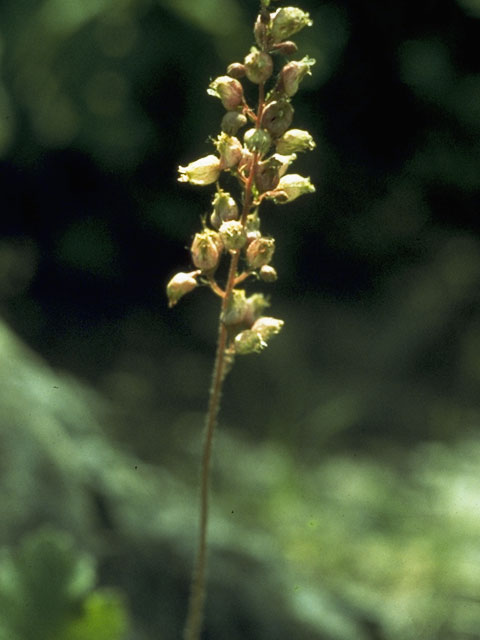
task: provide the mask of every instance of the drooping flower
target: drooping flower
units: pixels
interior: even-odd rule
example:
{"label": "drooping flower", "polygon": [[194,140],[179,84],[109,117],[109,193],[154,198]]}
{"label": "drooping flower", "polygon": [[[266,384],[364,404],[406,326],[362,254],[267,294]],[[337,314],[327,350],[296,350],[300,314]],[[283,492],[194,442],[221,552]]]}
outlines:
{"label": "drooping flower", "polygon": [[298,90],[300,83],[306,75],[311,75],[310,67],[316,63],[315,59],[305,56],[301,61],[292,61],[285,65],[280,73],[276,89],[287,96],[292,97]]}
{"label": "drooping flower", "polygon": [[197,268],[203,271],[210,271],[217,267],[221,255],[222,245],[221,240],[217,232],[210,229],[205,229],[202,232],[196,233],[190,249],[193,262]]}
{"label": "drooping flower", "polygon": [[306,178],[297,174],[287,174],[281,178],[276,189],[271,193],[276,203],[283,204],[291,202],[303,194],[311,193],[315,192],[315,186],[311,183],[310,178]]}
{"label": "drooping flower", "polygon": [[267,53],[263,51],[259,51],[256,47],[252,47],[250,53],[245,58],[244,65],[247,78],[252,82],[258,84],[266,82],[272,74],[273,70],[273,62],[271,56]]}
{"label": "drooping flower", "polygon": [[217,138],[214,143],[220,157],[221,169],[233,168],[238,164],[242,156],[243,150],[242,144],[240,142],[237,138],[226,133],[222,132]]}
{"label": "drooping flower", "polygon": [[260,237],[253,240],[249,245],[246,252],[247,262],[252,269],[257,269],[269,263],[272,259],[275,248],[275,240],[272,238],[264,237]]}
{"label": "drooping flower", "polygon": [[167,296],[169,300],[169,307],[173,307],[181,297],[188,293],[198,286],[196,278],[199,272],[198,271],[187,272],[180,272],[171,278],[167,285]]}
{"label": "drooping flower", "polygon": [[290,129],[284,133],[282,137],[277,140],[276,145],[277,152],[281,154],[290,154],[314,149],[316,145],[312,137],[308,131],[297,129]]}
{"label": "drooping flower", "polygon": [[296,7],[284,7],[279,9],[271,15],[272,23],[270,34],[274,41],[275,42],[279,42],[297,33],[305,27],[314,24],[308,13]]}
{"label": "drooping flower", "polygon": [[189,182],[192,184],[202,186],[216,182],[220,175],[220,159],[212,154],[189,163],[186,167],[180,166],[178,168],[179,173],[178,182]]}
{"label": "drooping flower", "polygon": [[236,79],[229,76],[220,76],[211,82],[207,91],[208,94],[220,98],[224,107],[229,111],[234,110],[243,103],[243,88],[240,82]]}

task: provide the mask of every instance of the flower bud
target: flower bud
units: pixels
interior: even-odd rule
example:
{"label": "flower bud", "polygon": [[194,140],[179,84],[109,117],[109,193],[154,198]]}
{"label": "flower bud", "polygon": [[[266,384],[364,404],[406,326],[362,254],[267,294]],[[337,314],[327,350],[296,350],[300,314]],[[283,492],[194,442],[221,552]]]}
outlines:
{"label": "flower bud", "polygon": [[285,65],[280,73],[278,82],[276,88],[279,92],[291,97],[297,92],[301,81],[306,75],[311,75],[310,67],[315,64],[315,60],[306,56],[301,61],[292,61]]}
{"label": "flower bud", "polygon": [[221,240],[218,233],[208,228],[203,231],[196,234],[193,241],[190,249],[193,263],[196,267],[202,271],[209,271],[217,267],[221,254]]}
{"label": "flower bud", "polygon": [[234,289],[231,296],[228,301],[226,308],[222,315],[222,321],[227,326],[237,325],[243,323],[246,314],[248,310],[248,305],[244,289]]}
{"label": "flower bud", "polygon": [[213,214],[218,217],[220,222],[218,226],[223,222],[237,219],[239,214],[238,207],[234,199],[229,193],[219,189],[213,198],[212,203],[214,211]]}
{"label": "flower bud", "polygon": [[266,154],[270,148],[272,143],[271,135],[265,129],[257,129],[251,128],[244,133],[244,141],[245,145],[249,151],[258,153],[262,155]]}
{"label": "flower bud", "polygon": [[264,83],[269,79],[273,71],[273,62],[271,57],[267,52],[259,51],[256,47],[252,47],[250,53],[245,58],[245,67],[247,78],[252,82],[257,84]]}
{"label": "flower bud", "polygon": [[303,177],[297,174],[287,174],[281,178],[276,189],[272,194],[276,203],[283,204],[294,200],[304,194],[315,192],[315,188],[308,178]]}
{"label": "flower bud", "polygon": [[257,333],[265,342],[275,335],[279,333],[282,328],[285,322],[282,320],[270,317],[261,317],[255,322],[251,328],[251,330]]}
{"label": "flower bud", "polygon": [[288,56],[292,55],[297,52],[298,48],[296,44],[292,41],[281,42],[277,43],[272,46],[272,52],[277,52],[282,54]]}
{"label": "flower bud", "polygon": [[249,245],[246,251],[247,262],[250,268],[256,269],[268,264],[272,259],[275,247],[275,242],[273,238],[261,237],[252,241]]}
{"label": "flower bud", "polygon": [[219,233],[224,246],[227,251],[234,251],[242,248],[246,242],[246,232],[242,223],[237,220],[228,220],[230,221],[223,222],[219,230]]}
{"label": "flower bud", "polygon": [[245,76],[245,66],[241,63],[232,63],[228,66],[227,71],[227,75],[233,78],[239,79]]}
{"label": "flower bud", "polygon": [[207,91],[208,94],[220,98],[224,107],[229,111],[234,110],[243,103],[243,87],[239,81],[229,76],[220,76],[211,82]]}
{"label": "flower bud", "polygon": [[260,269],[259,274],[260,278],[265,282],[270,283],[277,281],[278,276],[277,272],[275,268],[269,265],[263,265]]}
{"label": "flower bud", "polygon": [[167,285],[167,294],[169,301],[169,307],[173,307],[181,297],[196,288],[198,284],[196,278],[199,272],[193,271],[188,273],[180,272],[171,278]]}
{"label": "flower bud", "polygon": [[283,135],[276,143],[277,152],[281,154],[290,154],[314,149],[316,145],[312,137],[308,131],[297,129],[291,129],[286,132]]}
{"label": "flower bud", "polygon": [[236,335],[234,342],[235,353],[239,355],[247,355],[253,353],[258,353],[268,345],[264,342],[259,334],[251,330],[245,330]]}
{"label": "flower bud", "polygon": [[216,156],[212,154],[190,163],[185,167],[179,166],[178,170],[180,174],[178,180],[181,182],[190,182],[191,184],[203,186],[217,181],[220,174],[220,160]]}
{"label": "flower bud", "polygon": [[267,130],[271,134],[273,138],[277,138],[283,135],[289,128],[293,119],[294,110],[288,101],[284,100],[270,102],[264,110],[261,123],[261,126]]}
{"label": "flower bud", "polygon": [[278,9],[271,17],[271,29],[270,34],[274,42],[279,42],[297,33],[306,26],[310,26],[314,23],[310,18],[308,13],[296,7],[284,7]]}
{"label": "flower bud", "polygon": [[229,135],[235,135],[241,127],[243,127],[247,122],[247,117],[241,113],[236,111],[228,111],[223,117],[221,123],[221,130]]}
{"label": "flower bud", "polygon": [[231,168],[237,165],[242,156],[243,149],[242,145],[238,139],[225,133],[221,133],[214,143],[217,150],[220,156],[220,164],[222,169]]}

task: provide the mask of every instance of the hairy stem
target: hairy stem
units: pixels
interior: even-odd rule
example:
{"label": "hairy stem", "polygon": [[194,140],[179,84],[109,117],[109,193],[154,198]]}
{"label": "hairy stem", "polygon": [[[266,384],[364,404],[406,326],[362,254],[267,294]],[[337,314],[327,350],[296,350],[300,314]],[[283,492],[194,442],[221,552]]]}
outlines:
{"label": "hairy stem", "polygon": [[[226,285],[221,307],[216,354],[206,420],[206,429],[201,470],[200,523],[200,528],[187,617],[184,629],[184,640],[200,640],[203,621],[206,593],[208,510],[209,504],[209,484],[213,438],[219,410],[223,384],[226,375],[228,330],[223,321],[223,316],[228,304],[235,286],[238,281],[237,277],[240,249],[232,252]],[[241,220],[244,225],[252,204],[252,189],[255,170],[258,159],[258,154],[254,153],[251,159],[248,175],[244,189],[244,199]],[[259,100],[257,116],[258,122],[263,111],[264,101],[264,87],[260,84],[259,91]]]}

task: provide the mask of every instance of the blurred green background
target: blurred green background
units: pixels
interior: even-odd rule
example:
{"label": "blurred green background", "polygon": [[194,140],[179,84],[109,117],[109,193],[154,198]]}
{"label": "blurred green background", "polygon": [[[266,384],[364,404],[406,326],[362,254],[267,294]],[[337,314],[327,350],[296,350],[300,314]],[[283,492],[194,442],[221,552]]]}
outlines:
{"label": "blurred green background", "polygon": [[[312,178],[318,192],[284,207],[265,206],[262,229],[276,238],[278,282],[264,290],[271,295],[271,315],[285,319],[285,328],[263,355],[239,358],[226,383],[214,461],[209,592],[204,640],[480,640],[480,317],[478,299],[480,279],[480,81],[479,0],[340,0],[333,2],[302,1],[315,23],[297,37],[300,57],[310,54],[318,63],[294,99],[296,127],[310,130],[318,149],[297,161],[295,170]],[[217,135],[223,108],[205,92],[208,82],[248,52],[258,4],[252,0],[4,0],[0,5],[0,483],[0,640],[176,640],[182,632],[197,523],[197,490],[202,430],[216,337],[218,301],[204,289],[190,294],[173,310],[166,309],[165,284],[176,271],[189,269],[188,245],[209,205],[212,191],[176,183],[176,167],[211,152],[209,137]]]}

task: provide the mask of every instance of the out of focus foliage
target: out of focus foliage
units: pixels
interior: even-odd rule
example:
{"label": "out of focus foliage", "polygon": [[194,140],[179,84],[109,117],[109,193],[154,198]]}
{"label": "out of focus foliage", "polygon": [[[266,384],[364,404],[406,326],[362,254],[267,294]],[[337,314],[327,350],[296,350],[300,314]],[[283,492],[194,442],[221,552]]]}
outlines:
{"label": "out of focus foliage", "polygon": [[[266,210],[263,229],[277,238],[275,265],[280,276],[272,294],[272,314],[287,319],[281,338],[259,360],[238,361],[227,381],[214,463],[210,592],[205,639],[479,640],[480,427],[480,239],[480,60],[478,53],[480,6],[477,0],[304,2],[316,24],[299,38],[300,51],[318,59],[315,72],[296,97],[296,124],[312,132],[318,144],[315,159],[300,159],[299,172],[311,175],[318,193],[299,207]],[[177,640],[183,622],[197,521],[196,485],[202,423],[216,334],[217,301],[202,289],[168,312],[164,284],[188,259],[185,249],[209,206],[210,193],[176,186],[176,165],[212,151],[207,137],[217,134],[222,108],[205,94],[209,81],[249,50],[255,0],[6,0],[0,6],[0,311],[28,347],[3,322],[0,326],[0,542],[3,546],[0,594],[15,594],[0,611],[1,638],[26,640],[46,625],[64,625],[58,639],[119,638],[126,627],[137,640]],[[77,570],[96,561],[87,578],[76,583]],[[30,605],[39,613],[28,619],[24,607]],[[83,587],[70,598],[70,584]]]}
{"label": "out of focus foliage", "polygon": [[0,558],[0,637],[11,640],[119,640],[124,637],[127,630],[127,619],[122,602],[115,593],[98,590],[94,591],[95,569],[92,557],[78,552],[68,536],[45,530],[26,539],[19,550],[12,552],[5,551]]}

